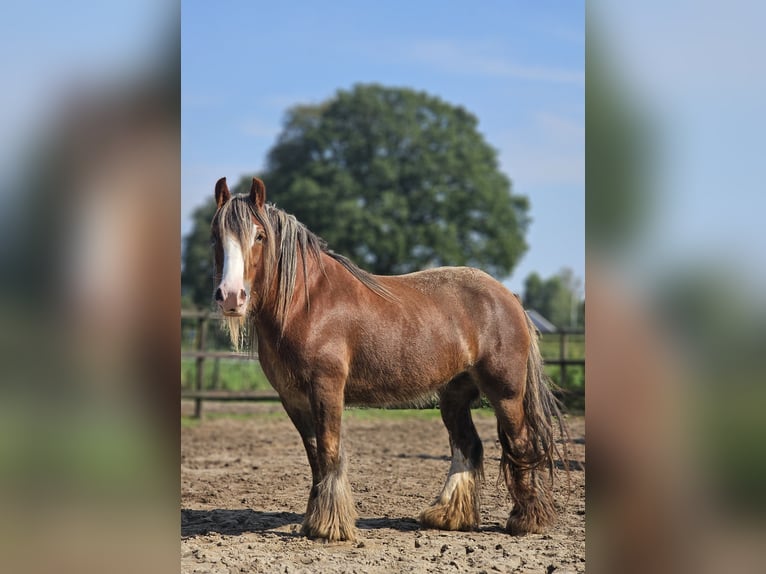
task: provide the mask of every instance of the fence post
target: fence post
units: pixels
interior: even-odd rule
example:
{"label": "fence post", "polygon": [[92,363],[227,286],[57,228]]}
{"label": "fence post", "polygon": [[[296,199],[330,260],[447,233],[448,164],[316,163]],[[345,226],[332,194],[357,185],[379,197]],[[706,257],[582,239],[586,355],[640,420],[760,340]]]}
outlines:
{"label": "fence post", "polygon": [[560,344],[559,357],[561,361],[560,364],[560,376],[559,385],[561,388],[565,388],[567,383],[566,379],[566,375],[567,343],[567,335],[566,331],[562,329],[559,333],[560,339]]}
{"label": "fence post", "polygon": [[[197,350],[201,352],[205,351],[206,345],[206,334],[208,318],[206,313],[198,318],[197,341]],[[205,357],[201,355],[196,358],[196,371],[195,390],[199,393],[202,391],[203,384],[204,366]],[[202,400],[198,393],[195,401],[194,418],[201,418]]]}

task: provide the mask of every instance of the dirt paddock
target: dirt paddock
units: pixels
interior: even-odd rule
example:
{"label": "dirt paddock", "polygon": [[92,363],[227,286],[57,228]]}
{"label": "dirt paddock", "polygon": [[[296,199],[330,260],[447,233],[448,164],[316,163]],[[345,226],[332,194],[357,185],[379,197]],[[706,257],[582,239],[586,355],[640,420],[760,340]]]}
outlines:
{"label": "dirt paddock", "polygon": [[[568,417],[572,437],[569,485],[562,465],[557,470],[556,500],[564,509],[557,524],[547,534],[513,537],[502,531],[511,508],[506,490],[497,483],[500,452],[493,415],[483,411],[475,412],[474,419],[485,448],[485,481],[482,488],[481,530],[470,532],[450,532],[420,529],[415,517],[438,495],[450,466],[447,433],[435,411],[423,411],[407,416],[398,411],[347,411],[344,417],[344,440],[349,456],[349,475],[359,516],[359,541],[328,544],[306,539],[298,533],[310,486],[310,469],[298,434],[278,404],[232,403],[204,403],[206,415],[201,422],[182,426],[181,473],[181,562],[183,573],[344,572],[511,572],[562,573],[585,571],[585,426],[583,417]],[[183,403],[183,414],[191,414],[192,404]]]}

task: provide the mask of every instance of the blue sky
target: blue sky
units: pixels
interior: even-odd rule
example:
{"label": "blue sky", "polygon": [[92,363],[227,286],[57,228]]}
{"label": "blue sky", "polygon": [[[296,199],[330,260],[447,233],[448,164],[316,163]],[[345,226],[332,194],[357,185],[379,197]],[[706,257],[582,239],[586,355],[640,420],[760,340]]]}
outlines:
{"label": "blue sky", "polygon": [[613,64],[610,73],[641,117],[649,139],[650,163],[645,174],[651,209],[640,242],[619,262],[628,268],[634,285],[647,283],[689,267],[710,269],[730,278],[738,289],[751,289],[754,297],[762,300],[766,281],[766,268],[763,264],[766,232],[763,215],[766,210],[764,144],[766,129],[766,59],[753,55],[764,53],[763,23],[766,16],[766,4],[752,0],[728,2],[687,2],[677,3],[641,3],[602,1],[588,4],[594,21],[588,23],[590,32],[597,31]]}
{"label": "blue sky", "polygon": [[[501,168],[512,179],[514,192],[530,197],[532,222],[527,238],[531,247],[506,284],[519,292],[528,273],[534,270],[547,277],[567,266],[584,280],[584,3],[568,1],[540,3],[524,2],[303,2],[184,2],[182,8],[182,233],[189,230],[189,214],[211,194],[215,180],[224,175],[232,182],[263,168],[268,151],[279,132],[286,109],[295,104],[318,103],[359,82],[416,88],[468,109],[479,118],[479,129],[499,154]],[[269,199],[279,204],[278,190],[272,190]]]}
{"label": "blue sky", "polygon": [[172,4],[155,0],[110,1],[92,0],[76,0],[69,2],[29,0],[4,2],[0,28],[3,45],[1,66],[4,82],[0,98],[0,175],[7,177],[24,164],[23,157],[53,126],[62,101],[80,92],[86,92],[157,63],[157,51],[166,50],[169,28],[177,25]]}

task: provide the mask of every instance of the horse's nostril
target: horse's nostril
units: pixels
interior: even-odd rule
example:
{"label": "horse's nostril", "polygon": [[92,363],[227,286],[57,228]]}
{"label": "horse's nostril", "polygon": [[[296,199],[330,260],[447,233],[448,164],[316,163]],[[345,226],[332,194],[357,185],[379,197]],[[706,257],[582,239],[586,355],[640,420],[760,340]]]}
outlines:
{"label": "horse's nostril", "polygon": [[224,297],[221,288],[218,288],[215,293],[215,300],[218,301],[223,301],[224,299]]}
{"label": "horse's nostril", "polygon": [[240,292],[240,296],[242,299],[246,299],[247,297],[247,292],[243,289],[241,289]]}

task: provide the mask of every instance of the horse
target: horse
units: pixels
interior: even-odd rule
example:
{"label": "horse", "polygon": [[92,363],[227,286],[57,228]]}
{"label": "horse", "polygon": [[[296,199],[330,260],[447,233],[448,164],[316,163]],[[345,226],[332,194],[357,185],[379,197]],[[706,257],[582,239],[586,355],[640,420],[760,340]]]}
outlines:
{"label": "horse", "polygon": [[215,184],[216,212],[210,225],[215,263],[214,296],[235,347],[252,348],[255,342],[263,371],[278,394],[286,412],[300,434],[312,472],[312,484],[301,531],[306,537],[329,541],[356,540],[356,517],[340,430],[344,405],[389,406],[438,396],[441,416],[449,435],[452,462],[443,488],[432,504],[419,515],[421,526],[449,530],[477,530],[479,525],[479,497],[483,474],[483,447],[471,417],[471,404],[483,394],[494,409],[501,448],[500,470],[513,504],[505,529],[511,534],[541,533],[555,521],[557,513],[553,498],[554,456],[559,454],[555,433],[565,434],[565,423],[543,371],[537,333],[518,297],[483,271],[466,267],[443,267],[397,276],[374,276],[328,248],[327,244],[289,214],[266,201],[266,186],[254,177],[249,194],[231,195],[224,177]]}

